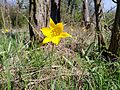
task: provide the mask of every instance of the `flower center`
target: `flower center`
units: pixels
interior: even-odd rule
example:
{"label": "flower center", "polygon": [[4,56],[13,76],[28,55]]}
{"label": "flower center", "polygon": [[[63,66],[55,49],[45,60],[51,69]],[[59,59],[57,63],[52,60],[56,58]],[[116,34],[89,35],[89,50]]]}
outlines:
{"label": "flower center", "polygon": [[61,33],[56,30],[54,28],[52,31],[52,36],[59,36],[60,34]]}

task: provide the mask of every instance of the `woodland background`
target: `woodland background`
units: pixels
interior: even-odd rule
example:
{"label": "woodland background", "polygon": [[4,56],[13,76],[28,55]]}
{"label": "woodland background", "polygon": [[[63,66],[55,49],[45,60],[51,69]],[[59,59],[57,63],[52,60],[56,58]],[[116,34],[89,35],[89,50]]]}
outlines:
{"label": "woodland background", "polygon": [[[108,0],[108,2],[111,1],[116,4],[108,10],[104,10],[106,3],[103,3],[103,0],[20,0],[12,1],[11,3],[6,0],[1,0],[0,3],[0,90],[61,90],[120,90],[120,29],[120,0]],[[55,23],[63,22],[64,26],[64,30],[72,35],[72,38],[62,39],[60,43],[54,47],[54,50],[52,50],[52,43],[42,45],[41,42],[43,41],[44,37],[40,30],[43,27],[49,27],[49,22],[50,16]],[[53,53],[53,55],[50,54]]]}

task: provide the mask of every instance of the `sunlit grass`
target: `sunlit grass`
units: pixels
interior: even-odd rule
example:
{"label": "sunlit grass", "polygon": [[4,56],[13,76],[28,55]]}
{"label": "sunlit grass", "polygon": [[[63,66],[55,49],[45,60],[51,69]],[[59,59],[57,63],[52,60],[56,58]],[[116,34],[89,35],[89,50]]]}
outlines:
{"label": "sunlit grass", "polygon": [[[50,58],[51,48],[51,44],[46,45],[44,46],[40,46],[40,44],[36,44],[32,47],[34,48],[29,48],[29,38],[27,39],[28,34],[22,32],[20,33],[14,33],[14,38],[10,35],[4,34],[0,34],[0,86],[1,90],[6,89],[7,87],[8,90],[15,89],[19,88],[19,90],[23,89],[23,88],[27,90],[49,90],[47,89],[56,90],[107,90],[119,90],[120,88],[120,63],[119,61],[111,63],[112,62],[105,62],[104,58],[99,57],[101,53],[100,53],[96,51],[97,46],[94,42],[87,46],[87,47],[80,49],[80,52],[75,52],[71,45],[69,44],[76,44],[73,42],[77,42],[75,40],[79,41],[79,34],[75,39],[73,34],[73,40],[67,38],[66,43],[64,41],[60,41],[65,43],[64,44],[62,43],[58,46],[55,47],[53,56],[51,57]],[[49,64],[51,63],[49,63],[52,58],[52,69],[50,69]],[[50,85],[50,83],[52,77],[52,81]]]}

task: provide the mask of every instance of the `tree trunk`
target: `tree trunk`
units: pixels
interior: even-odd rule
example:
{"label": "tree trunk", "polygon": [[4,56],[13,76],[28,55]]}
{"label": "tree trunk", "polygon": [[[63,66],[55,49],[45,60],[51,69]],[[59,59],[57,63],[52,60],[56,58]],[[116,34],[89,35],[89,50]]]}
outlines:
{"label": "tree trunk", "polygon": [[33,0],[29,0],[29,5],[30,3],[29,8],[29,27],[30,39],[32,42],[35,38],[35,36],[32,25],[31,26],[33,19],[34,21],[33,16]]}
{"label": "tree trunk", "polygon": [[3,7],[3,18],[2,16],[4,24],[3,27],[4,25],[4,29],[9,29],[10,31],[11,27],[11,23],[10,14],[9,6],[7,2],[7,0],[4,0],[3,3],[4,4]]}
{"label": "tree trunk", "polygon": [[60,4],[61,0],[51,0],[51,17],[55,23],[59,23],[61,19],[60,14]]}
{"label": "tree trunk", "polygon": [[76,0],[72,0],[71,3],[71,7],[70,14],[73,15],[73,12],[75,8],[75,4]]}
{"label": "tree trunk", "polygon": [[16,17],[16,25],[15,23],[17,29],[19,27],[18,23],[18,19],[20,10],[20,1],[19,0],[15,1],[17,2],[17,9],[16,14],[17,12]]}
{"label": "tree trunk", "polygon": [[30,5],[29,6],[29,25],[30,39],[31,41],[36,40],[40,39],[39,40],[41,41],[42,35],[40,31],[40,28],[45,27],[49,26],[48,25],[49,20],[50,16],[50,0],[29,0]]}
{"label": "tree trunk", "polygon": [[[115,20],[113,26],[111,38],[111,41],[109,47],[109,51],[113,53],[111,54],[114,54],[118,56],[119,58],[120,56],[120,0],[117,0],[117,7],[116,11]],[[113,59],[113,58],[112,57],[112,59]]]}
{"label": "tree trunk", "polygon": [[67,0],[67,4],[68,2],[67,7],[67,11],[66,12],[70,11],[69,10],[70,5],[72,0]]}
{"label": "tree trunk", "polygon": [[90,20],[89,13],[88,4],[88,0],[83,0],[83,17],[84,25],[87,26],[89,24]]}
{"label": "tree trunk", "polygon": [[103,14],[102,6],[101,3],[102,5],[102,0],[94,0],[95,9],[96,21],[96,30],[98,37],[98,47],[100,52],[101,50],[101,49],[105,48],[105,44],[102,33],[101,32],[101,18]]}

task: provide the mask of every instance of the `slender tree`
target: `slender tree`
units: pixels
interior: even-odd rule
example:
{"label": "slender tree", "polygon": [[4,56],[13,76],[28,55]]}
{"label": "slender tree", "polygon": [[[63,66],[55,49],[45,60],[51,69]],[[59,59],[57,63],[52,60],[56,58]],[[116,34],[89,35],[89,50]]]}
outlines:
{"label": "slender tree", "polygon": [[11,29],[11,23],[10,14],[9,5],[7,1],[8,0],[3,0],[3,12],[2,10],[3,15],[2,16],[4,25],[4,29]]}
{"label": "slender tree", "polygon": [[68,12],[72,15],[75,8],[75,4],[76,0],[67,0],[67,10],[66,8],[67,12]]}
{"label": "slender tree", "polygon": [[89,13],[88,4],[88,0],[83,0],[83,17],[84,25],[87,26],[89,24],[90,20]]}
{"label": "slender tree", "polygon": [[67,13],[69,10],[69,8],[72,0],[67,0]]}
{"label": "slender tree", "polygon": [[54,22],[56,23],[60,22],[61,19],[60,14],[60,6],[61,0],[51,0],[51,15],[50,15]]}
{"label": "slender tree", "polygon": [[76,0],[72,0],[71,3],[70,15],[71,13],[72,15],[75,8],[75,4]]}
{"label": "slender tree", "polygon": [[29,0],[29,4],[30,2],[29,7],[29,25],[30,39],[32,41],[37,39],[38,41],[38,39],[41,40],[41,36],[42,37],[39,29],[43,27],[46,27],[48,24],[50,16],[50,0]]}
{"label": "slender tree", "polygon": [[98,38],[98,42],[99,50],[100,52],[102,48],[103,49],[105,46],[105,44],[102,33],[101,32],[101,19],[103,14],[102,5],[102,0],[94,0],[95,9],[96,23],[96,30]]}
{"label": "slender tree", "polygon": [[[112,31],[111,39],[109,47],[109,51],[113,53],[111,54],[114,54],[118,56],[119,58],[120,56],[120,0],[116,0],[117,6],[115,18]],[[113,57],[112,59],[114,59]],[[115,1],[114,0],[114,2],[115,2]]]}

